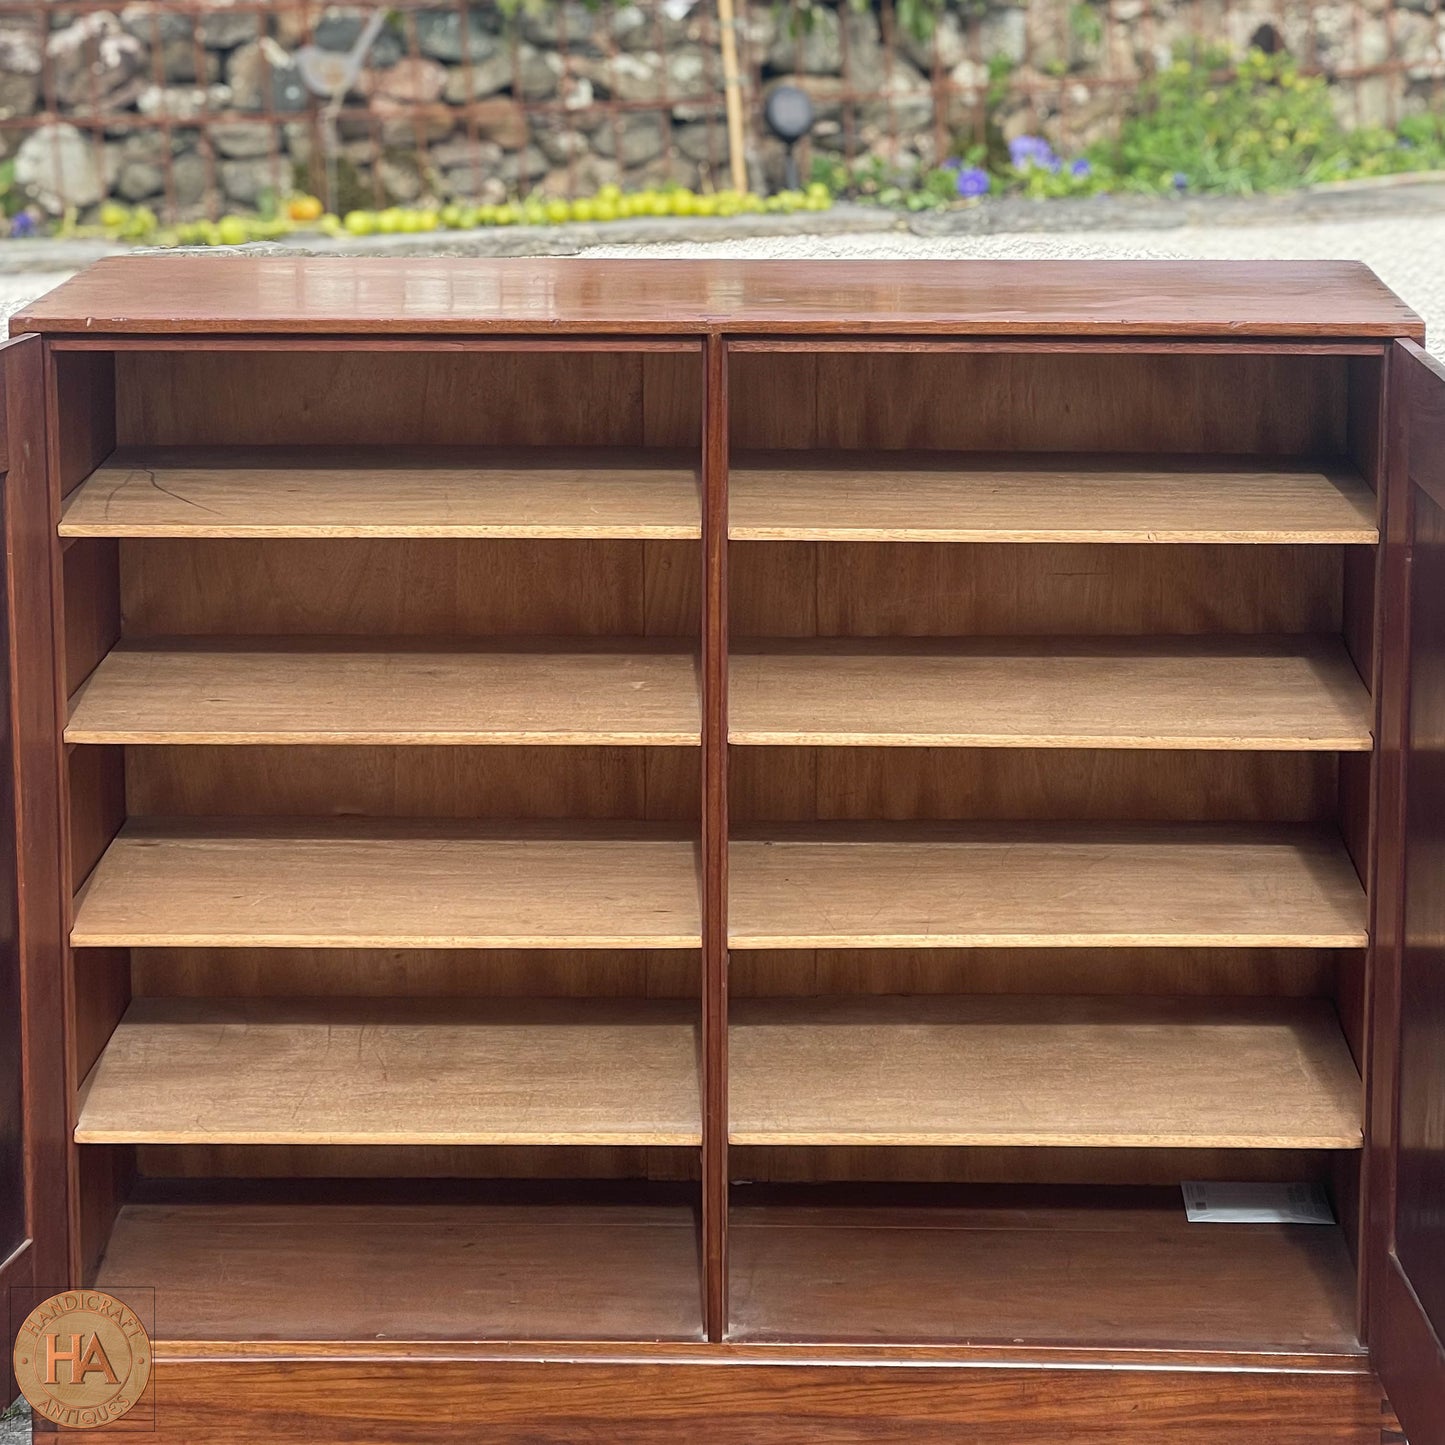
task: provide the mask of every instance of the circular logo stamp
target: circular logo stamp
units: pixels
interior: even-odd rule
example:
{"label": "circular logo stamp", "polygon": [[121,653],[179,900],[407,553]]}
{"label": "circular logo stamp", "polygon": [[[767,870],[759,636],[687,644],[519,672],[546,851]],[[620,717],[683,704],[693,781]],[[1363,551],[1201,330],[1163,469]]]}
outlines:
{"label": "circular logo stamp", "polygon": [[148,1333],[135,1311],[113,1296],[97,1290],[75,1290],[53,1295],[29,1313],[20,1327],[14,1350],[14,1371],[19,1388],[36,1414],[71,1429],[93,1429],[112,1423],[132,1409],[144,1393],[151,1372],[152,1356]]}

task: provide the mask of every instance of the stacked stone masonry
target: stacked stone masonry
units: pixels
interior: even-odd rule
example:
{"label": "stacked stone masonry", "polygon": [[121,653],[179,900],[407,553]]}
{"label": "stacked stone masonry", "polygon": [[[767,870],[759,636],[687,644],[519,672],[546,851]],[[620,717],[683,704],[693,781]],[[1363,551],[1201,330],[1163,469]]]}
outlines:
{"label": "stacked stone masonry", "polygon": [[[587,194],[602,185],[729,184],[718,16],[714,0],[548,1],[509,18],[493,4],[393,5],[342,94],[329,102],[306,87],[307,59],[339,65],[362,37],[372,8],[273,0],[159,0],[104,8],[103,0],[0,0],[0,155],[17,190],[55,215],[73,207],[84,219],[106,198],[146,204],[179,219],[251,207],[299,188],[325,191],[333,204],[411,204],[424,199],[498,201],[516,193]],[[1253,42],[1288,49],[1306,69],[1325,72],[1348,123],[1386,123],[1439,100],[1445,83],[1445,0],[1355,0],[1325,5],[1257,0],[1036,0],[1026,5],[952,0],[926,41],[903,31],[888,2],[864,7],[737,0],[751,182],[777,185],[783,153],[757,120],[763,94],[780,83],[804,86],[818,116],[811,143],[825,152],[882,159],[901,171],[941,160],[991,112],[1007,137],[1042,130],[1060,147],[1080,148],[1109,128],[1143,75],[1201,34],[1240,53]]]}

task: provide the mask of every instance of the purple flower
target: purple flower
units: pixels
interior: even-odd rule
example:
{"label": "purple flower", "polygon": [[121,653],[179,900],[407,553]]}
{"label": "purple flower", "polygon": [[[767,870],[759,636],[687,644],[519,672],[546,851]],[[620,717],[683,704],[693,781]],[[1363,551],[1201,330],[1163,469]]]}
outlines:
{"label": "purple flower", "polygon": [[991,179],[988,173],[981,168],[975,166],[960,169],[957,178],[957,191],[961,198],[974,198],[988,194],[991,187]]}
{"label": "purple flower", "polygon": [[29,213],[22,211],[12,218],[10,226],[10,234],[12,238],[24,238],[32,236],[36,233],[37,225],[35,218]]}
{"label": "purple flower", "polygon": [[1041,137],[1024,135],[1009,141],[1009,151],[1011,163],[1016,170],[1025,170],[1035,166],[1056,173],[1061,165],[1047,141]]}
{"label": "purple flower", "polygon": [[1092,173],[1091,163],[1086,159],[1079,159],[1074,161],[1070,167],[1070,174],[1077,179],[1088,179]]}
{"label": "purple flower", "polygon": [[1189,185],[1188,177],[1183,172],[1175,172],[1172,178],[1172,184],[1175,190],[1181,192],[1187,189]]}

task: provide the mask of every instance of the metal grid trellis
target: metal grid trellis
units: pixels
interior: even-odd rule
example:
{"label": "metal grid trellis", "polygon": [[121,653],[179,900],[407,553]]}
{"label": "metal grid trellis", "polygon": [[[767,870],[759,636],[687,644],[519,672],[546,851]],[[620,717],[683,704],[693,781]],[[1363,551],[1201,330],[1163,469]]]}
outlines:
{"label": "metal grid trellis", "polygon": [[[29,136],[54,151],[48,188],[62,201],[94,205],[97,190],[150,204],[167,217],[212,215],[300,185],[333,205],[589,191],[603,178],[637,188],[671,181],[725,187],[728,175],[725,89],[715,0],[552,3],[509,22],[492,5],[456,0],[366,0],[343,6],[309,0],[203,0],[0,0],[0,98],[0,157],[13,157]],[[802,0],[738,0],[737,28],[751,176],[775,175],[777,150],[760,123],[761,96],[782,79],[810,90],[820,119],[811,145],[850,162],[867,152],[896,164],[942,159],[959,135],[980,133],[990,109],[1067,140],[1108,125],[1146,75],[1184,38],[1221,42],[1236,54],[1252,43],[1287,48],[1305,72],[1329,76],[1347,120],[1393,124],[1407,107],[1439,106],[1445,93],[1445,0],[1352,0],[1332,6],[1240,0],[1039,0],[1013,7],[968,0],[948,13],[927,42],[901,33],[890,0],[867,9],[814,7],[809,25]],[[354,87],[331,101],[304,88],[293,57],[300,47],[341,48],[378,7],[390,16]],[[1010,62],[1006,79],[990,78],[990,62],[1001,54]]]}

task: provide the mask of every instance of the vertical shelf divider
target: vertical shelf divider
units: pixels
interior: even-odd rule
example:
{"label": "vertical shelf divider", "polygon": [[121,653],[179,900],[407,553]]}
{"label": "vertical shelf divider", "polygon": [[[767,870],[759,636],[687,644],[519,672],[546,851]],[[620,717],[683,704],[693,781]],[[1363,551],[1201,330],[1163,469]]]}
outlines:
{"label": "vertical shelf divider", "polygon": [[726,342],[713,332],[703,340],[703,417],[702,790],[702,1014],[703,1058],[702,1205],[704,1317],[708,1340],[721,1341],[727,1332],[728,1113],[727,1049],[728,1041],[728,956],[727,951],[728,747],[727,732],[728,628],[727,546],[728,415]]}

